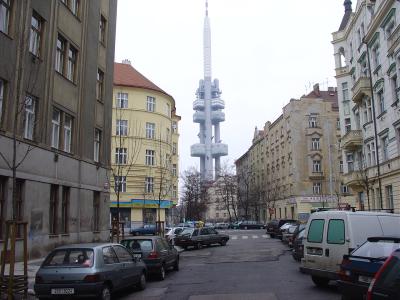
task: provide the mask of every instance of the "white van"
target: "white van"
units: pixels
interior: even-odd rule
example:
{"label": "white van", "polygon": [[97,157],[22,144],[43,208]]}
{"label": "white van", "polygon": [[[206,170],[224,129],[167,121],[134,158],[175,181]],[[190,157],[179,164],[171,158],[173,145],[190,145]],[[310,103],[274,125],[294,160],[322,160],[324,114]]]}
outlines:
{"label": "white van", "polygon": [[343,255],[348,254],[367,240],[368,237],[398,235],[400,232],[400,215],[387,213],[358,211],[358,212],[343,211],[335,210],[312,213],[309,219],[305,231],[305,236],[303,240],[304,248],[304,257],[301,262],[300,271],[311,275],[314,283],[318,286],[324,286],[328,284],[330,280],[337,280]]}

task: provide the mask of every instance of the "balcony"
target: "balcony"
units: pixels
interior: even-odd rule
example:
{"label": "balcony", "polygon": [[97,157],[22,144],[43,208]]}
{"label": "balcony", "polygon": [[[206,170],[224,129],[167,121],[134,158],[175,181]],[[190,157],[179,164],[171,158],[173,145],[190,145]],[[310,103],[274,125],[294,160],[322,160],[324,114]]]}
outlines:
{"label": "balcony", "polygon": [[205,104],[204,100],[202,99],[197,99],[199,100],[195,100],[193,103],[193,109],[196,110],[204,110]]}
{"label": "balcony", "polygon": [[224,109],[225,107],[225,105],[224,100],[223,100],[219,98],[216,98],[211,100],[211,105],[212,109]]}
{"label": "balcony", "polygon": [[194,157],[200,157],[205,156],[206,152],[206,149],[205,144],[201,144],[199,143],[191,146],[191,156]]}
{"label": "balcony", "polygon": [[202,111],[196,111],[193,115],[193,122],[198,123],[203,123],[205,120],[205,113]]}
{"label": "balcony", "polygon": [[323,172],[313,172],[309,174],[309,179],[314,180],[320,180],[324,179],[324,175]]}
{"label": "balcony", "polygon": [[355,150],[360,147],[362,147],[363,141],[362,135],[362,131],[360,130],[351,130],[345,134],[342,138],[342,147],[346,150],[354,151]]}
{"label": "balcony", "polygon": [[357,192],[360,192],[364,190],[364,184],[363,180],[362,171],[353,171],[342,175],[343,183],[349,187],[353,190]]}
{"label": "balcony", "polygon": [[225,121],[225,113],[221,111],[212,111],[211,114],[211,120],[213,124],[214,124]]}
{"label": "balcony", "polygon": [[217,143],[216,144],[212,144],[212,150],[211,148],[212,154],[212,156],[215,157],[225,156],[228,155],[228,146],[227,144]]}
{"label": "balcony", "polygon": [[340,67],[335,69],[336,73],[336,77],[339,77],[348,75],[349,71],[349,70],[348,66],[343,66],[345,67]]}
{"label": "balcony", "polygon": [[353,86],[352,88],[352,92],[353,94],[352,99],[355,103],[360,104],[364,96],[368,96],[371,97],[371,90],[370,79],[367,77],[360,77]]}

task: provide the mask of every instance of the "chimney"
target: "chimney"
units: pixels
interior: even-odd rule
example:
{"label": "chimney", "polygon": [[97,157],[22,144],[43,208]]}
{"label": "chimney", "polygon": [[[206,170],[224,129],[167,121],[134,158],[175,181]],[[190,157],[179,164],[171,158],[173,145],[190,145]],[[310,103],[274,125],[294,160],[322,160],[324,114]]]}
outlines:
{"label": "chimney", "polygon": [[123,64],[131,65],[131,61],[128,59],[123,59],[122,61],[122,65]]}
{"label": "chimney", "polygon": [[314,84],[313,89],[314,93],[319,96],[320,94],[319,83],[315,83],[317,84]]}

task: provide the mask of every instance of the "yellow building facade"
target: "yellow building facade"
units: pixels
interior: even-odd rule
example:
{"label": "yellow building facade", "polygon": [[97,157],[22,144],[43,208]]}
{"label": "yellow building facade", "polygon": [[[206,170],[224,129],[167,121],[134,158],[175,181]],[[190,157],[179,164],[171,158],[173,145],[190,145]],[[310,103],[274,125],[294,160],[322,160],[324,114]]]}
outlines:
{"label": "yellow building facade", "polygon": [[125,227],[132,228],[147,224],[153,224],[157,221],[162,221],[168,224],[170,216],[169,211],[177,203],[178,197],[179,162],[178,147],[179,138],[178,125],[180,118],[176,113],[175,101],[173,97],[158,87],[132,67],[128,60],[121,63],[115,63],[114,68],[113,112],[111,151],[112,172],[110,172],[111,206],[111,216],[116,217],[119,211],[120,219],[125,222]]}

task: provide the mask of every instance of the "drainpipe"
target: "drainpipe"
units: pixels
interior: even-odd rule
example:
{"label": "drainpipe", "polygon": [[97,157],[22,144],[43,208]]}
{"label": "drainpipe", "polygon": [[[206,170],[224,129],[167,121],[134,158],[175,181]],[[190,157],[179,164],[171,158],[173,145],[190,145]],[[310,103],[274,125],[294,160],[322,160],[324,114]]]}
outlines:
{"label": "drainpipe", "polygon": [[376,117],[375,106],[374,95],[372,79],[371,65],[370,63],[369,48],[368,44],[365,40],[364,36],[363,41],[363,42],[366,46],[367,54],[367,58],[369,74],[370,87],[371,91],[371,101],[373,117],[374,132],[375,144],[376,160],[377,164],[377,168],[378,182],[379,190],[380,204],[382,210],[383,208],[382,188],[381,179],[380,168],[380,164],[378,148],[378,137],[377,132]]}

